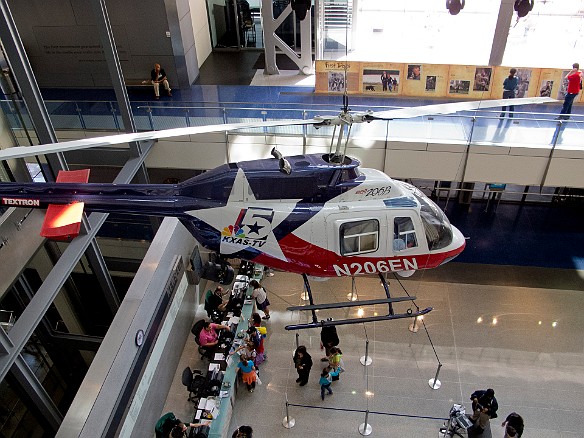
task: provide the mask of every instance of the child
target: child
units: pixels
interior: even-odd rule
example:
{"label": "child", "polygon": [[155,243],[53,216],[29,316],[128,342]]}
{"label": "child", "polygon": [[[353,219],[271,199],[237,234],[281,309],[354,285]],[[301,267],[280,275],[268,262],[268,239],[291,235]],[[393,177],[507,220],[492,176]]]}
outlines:
{"label": "child", "polygon": [[257,351],[257,355],[254,361],[256,366],[262,363],[265,359],[264,341],[262,335],[260,335],[256,327],[254,326],[248,328],[247,333],[249,336],[249,341],[253,343],[256,353]]}
{"label": "child", "polygon": [[237,368],[241,370],[243,382],[246,384],[249,392],[254,392],[256,384],[257,375],[256,374],[254,365],[252,361],[245,358],[242,354],[240,357],[240,361],[237,365]]}
{"label": "child", "polygon": [[323,368],[319,382],[321,386],[321,399],[324,400],[325,394],[325,390],[328,390],[328,394],[332,396],[333,392],[331,388],[332,379],[329,372],[328,367]]}
{"label": "child", "polygon": [[[335,371],[337,376],[344,371],[343,363],[342,358],[342,352],[340,348],[334,346],[330,348],[329,363],[330,367]],[[333,380],[338,380],[337,378]]]}

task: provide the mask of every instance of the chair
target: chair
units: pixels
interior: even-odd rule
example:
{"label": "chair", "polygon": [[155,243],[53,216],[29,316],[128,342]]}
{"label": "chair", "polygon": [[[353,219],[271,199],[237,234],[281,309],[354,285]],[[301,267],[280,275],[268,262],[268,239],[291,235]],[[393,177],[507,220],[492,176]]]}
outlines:
{"label": "chair", "polygon": [[203,387],[206,379],[202,376],[201,371],[197,370],[191,371],[190,367],[186,367],[183,371],[181,379],[182,379],[182,384],[186,387],[189,392],[188,401],[195,401],[196,398],[200,397],[201,390]]}

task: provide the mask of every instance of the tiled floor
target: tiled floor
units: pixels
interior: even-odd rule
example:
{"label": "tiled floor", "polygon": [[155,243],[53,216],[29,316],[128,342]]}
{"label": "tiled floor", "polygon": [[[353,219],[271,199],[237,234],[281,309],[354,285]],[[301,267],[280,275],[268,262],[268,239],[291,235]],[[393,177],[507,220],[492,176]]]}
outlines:
{"label": "tiled floor", "polygon": [[[238,393],[230,430],[245,423],[254,426],[254,438],[271,438],[279,436],[312,436],[320,438],[359,436],[358,427],[364,422],[365,414],[353,410],[369,410],[373,436],[435,437],[453,403],[462,403],[470,409],[469,397],[474,389],[493,387],[500,405],[499,418],[491,422],[494,437],[504,436],[500,423],[512,410],[520,413],[526,421],[525,437],[581,437],[584,419],[584,345],[582,341],[584,294],[583,272],[550,269],[507,267],[453,263],[434,270],[418,273],[408,279],[390,279],[390,290],[394,296],[404,295],[402,284],[420,307],[435,307],[424,321],[429,337],[422,326],[416,334],[409,331],[410,320],[338,326],[346,370],[333,385],[334,394],[321,402],[318,383],[320,367],[319,329],[297,331],[300,344],[306,345],[314,361],[309,384],[303,388],[298,386],[291,358],[295,345],[295,333],[284,330],[286,324],[307,321],[308,315],[284,310],[288,306],[301,304],[302,281],[300,276],[281,272],[264,281],[272,304],[266,346],[268,358],[261,368],[262,385],[252,394],[242,390]],[[186,390],[180,383],[180,373],[186,364],[196,368],[201,364],[192,343],[188,341],[164,410],[172,411],[185,420],[193,414],[193,404],[186,401]],[[349,278],[311,283],[316,302],[346,301],[352,285]],[[359,300],[384,297],[378,278],[357,278],[356,286]],[[357,308],[322,311],[318,318],[332,317],[339,319],[356,316]],[[290,407],[290,414],[297,422],[290,431],[282,426],[286,401],[308,407]],[[437,390],[431,389],[427,381],[435,376],[438,363],[442,364],[439,376],[442,386]],[[366,339],[369,339],[369,354],[374,361],[366,368],[358,361],[365,353]],[[384,305],[364,310],[366,315],[388,312]],[[396,304],[395,312],[405,312],[409,304]]]}

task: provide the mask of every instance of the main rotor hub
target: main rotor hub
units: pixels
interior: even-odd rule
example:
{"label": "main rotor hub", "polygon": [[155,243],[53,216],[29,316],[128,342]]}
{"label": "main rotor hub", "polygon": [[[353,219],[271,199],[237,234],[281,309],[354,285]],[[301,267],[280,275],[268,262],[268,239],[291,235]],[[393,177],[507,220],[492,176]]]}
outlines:
{"label": "main rotor hub", "polygon": [[369,110],[364,112],[348,112],[343,111],[337,116],[321,116],[319,115],[315,116],[315,120],[321,120],[321,125],[326,126],[332,126],[351,125],[354,123],[372,122],[373,118],[372,116],[373,112]]}

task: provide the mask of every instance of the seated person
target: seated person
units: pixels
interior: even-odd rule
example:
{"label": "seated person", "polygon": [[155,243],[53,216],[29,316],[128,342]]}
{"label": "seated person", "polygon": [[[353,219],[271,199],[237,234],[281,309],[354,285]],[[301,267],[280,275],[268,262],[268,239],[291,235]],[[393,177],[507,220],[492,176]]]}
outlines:
{"label": "seated person", "polygon": [[478,390],[473,393],[470,398],[472,401],[472,407],[473,413],[469,418],[474,425],[473,428],[476,432],[481,433],[483,432],[488,424],[490,419],[497,417],[498,404],[494,394],[494,390],[490,388],[486,390]]}
{"label": "seated person", "polygon": [[168,95],[168,96],[172,96],[170,87],[164,69],[161,68],[160,64],[156,63],[153,70],[151,72],[151,82],[153,86],[155,95],[155,99],[159,99],[160,95],[160,84],[162,83]]}
{"label": "seated person", "polygon": [[179,437],[187,436],[185,434],[188,427],[197,428],[209,425],[210,421],[203,421],[199,423],[184,423],[179,419],[175,417],[174,413],[169,412],[160,418],[156,424],[155,431],[156,438]]}
{"label": "seated person", "polygon": [[204,325],[200,333],[199,338],[199,343],[201,347],[208,348],[216,346],[218,343],[219,339],[217,331],[222,329],[230,331],[229,327],[225,325],[212,323],[207,321]]}
{"label": "seated person", "polygon": [[222,297],[224,294],[222,286],[217,286],[214,292],[209,295],[208,296],[205,301],[205,310],[210,318],[214,312],[220,314],[225,312],[228,301],[223,301]]}

